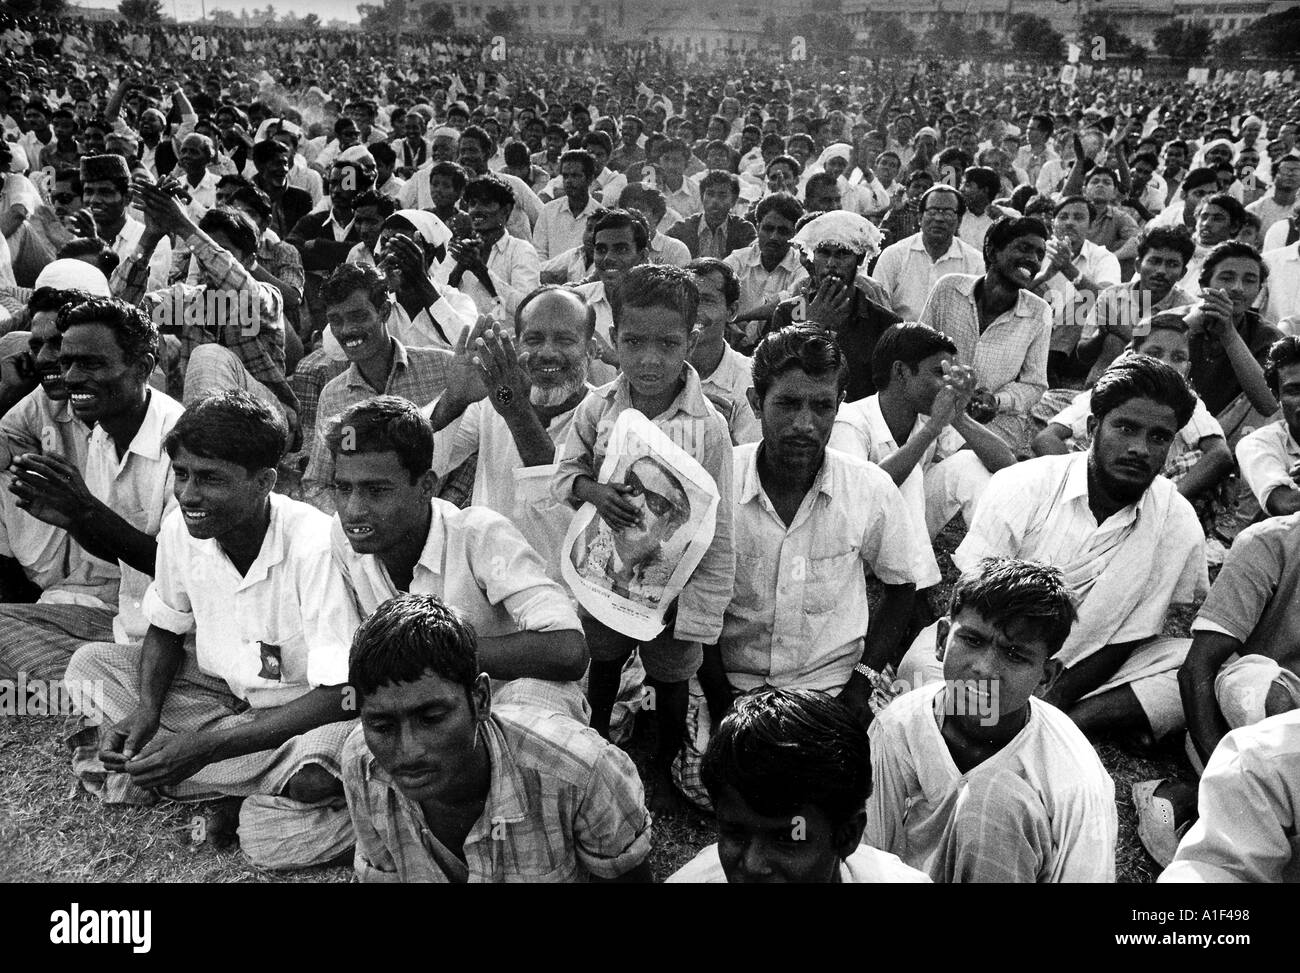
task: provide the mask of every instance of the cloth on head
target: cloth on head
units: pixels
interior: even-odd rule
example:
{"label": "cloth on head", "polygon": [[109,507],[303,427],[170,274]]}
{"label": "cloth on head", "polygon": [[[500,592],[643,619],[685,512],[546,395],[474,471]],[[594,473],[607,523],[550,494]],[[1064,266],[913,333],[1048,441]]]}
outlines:
{"label": "cloth on head", "polygon": [[932,127],[926,126],[917,130],[913,137],[913,142],[923,136],[927,135],[938,141],[939,135],[936,129]]}
{"label": "cloth on head", "polygon": [[82,260],[71,258],[64,258],[53,261],[42,270],[35,280],[34,288],[50,287],[62,290],[80,290],[98,297],[112,297],[107,278],[98,268]]}
{"label": "cloth on head", "polygon": [[820,247],[833,246],[846,248],[857,254],[873,256],[880,252],[882,239],[879,229],[862,215],[845,211],[832,211],[821,215],[810,221],[794,235],[793,241],[810,255]]}
{"label": "cloth on head", "polygon": [[409,209],[396,210],[389,219],[400,218],[411,224],[426,242],[433,247],[444,246],[451,240],[452,234],[446,225],[434,214],[423,210]]}
{"label": "cloth on head", "polygon": [[130,180],[130,170],[124,157],[114,154],[83,156],[80,161],[80,178],[83,184],[94,181],[122,179]]}
{"label": "cloth on head", "polygon": [[430,137],[431,141],[441,138],[450,138],[458,141],[460,137],[460,133],[456,129],[449,126],[440,126],[434,130]]}
{"label": "cloth on head", "polygon": [[372,170],[378,167],[374,158],[365,146],[357,145],[340,152],[335,159],[335,163],[355,163]]}

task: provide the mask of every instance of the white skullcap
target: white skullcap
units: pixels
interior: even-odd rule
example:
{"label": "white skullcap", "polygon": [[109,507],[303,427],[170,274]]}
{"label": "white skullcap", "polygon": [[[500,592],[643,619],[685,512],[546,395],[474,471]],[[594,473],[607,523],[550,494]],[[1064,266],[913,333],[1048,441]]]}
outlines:
{"label": "white skullcap", "polygon": [[796,233],[792,241],[810,255],[820,247],[842,247],[861,255],[870,257],[880,252],[882,236],[878,228],[866,218],[851,212],[836,210],[815,217]]}
{"label": "white skullcap", "polygon": [[98,297],[112,297],[107,278],[98,268],[82,260],[71,258],[64,258],[53,261],[42,270],[35,281],[35,288],[50,287],[62,290],[80,290]]}
{"label": "white skullcap", "polygon": [[434,130],[430,138],[431,141],[439,138],[450,138],[459,142],[460,132],[449,126],[440,126]]}
{"label": "white skullcap", "polygon": [[374,170],[377,166],[373,156],[365,145],[355,145],[341,152],[335,157],[335,163],[354,163]]}
{"label": "white skullcap", "polygon": [[393,213],[389,219],[400,217],[412,225],[426,242],[434,247],[445,246],[452,238],[452,234],[446,225],[434,214],[428,211],[412,209],[400,209]]}

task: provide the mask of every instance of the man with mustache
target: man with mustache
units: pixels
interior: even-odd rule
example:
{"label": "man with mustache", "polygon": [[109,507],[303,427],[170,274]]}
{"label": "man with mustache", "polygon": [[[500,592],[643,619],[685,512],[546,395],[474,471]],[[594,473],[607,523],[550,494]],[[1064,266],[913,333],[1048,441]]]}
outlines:
{"label": "man with mustache", "polygon": [[[740,292],[736,322],[768,321],[781,293],[791,290],[808,276],[797,249],[792,246],[797,224],[803,215],[803,206],[796,198],[786,193],[773,193],[764,197],[755,208],[756,239],[750,246],[731,253],[724,260],[737,276]],[[753,343],[758,331],[754,326],[749,342]]]}
{"label": "man with mustache", "polygon": [[[1185,724],[1176,675],[1191,642],[1160,635],[1168,606],[1196,602],[1208,589],[1203,532],[1194,510],[1172,481],[1159,475],[1175,437],[1191,416],[1196,399],[1179,373],[1163,361],[1134,355],[1116,361],[1093,388],[1089,428],[1095,435],[1089,452],[1033,459],[995,473],[983,495],[966,537],[953,557],[963,571],[987,557],[1011,557],[1048,563],[1060,570],[1080,615],[1059,655],[1064,670],[1045,698],[1067,713],[1085,733],[1112,732],[1159,739]],[[899,668],[900,677],[912,687],[938,677],[932,629],[919,635]]]}
{"label": "man with mustache", "polygon": [[[123,262],[135,252],[145,232],[145,224],[128,214],[130,175],[126,160],[116,155],[83,156],[80,163],[81,211],[72,218],[71,228],[78,236],[97,237],[107,243]],[[169,236],[159,240],[149,260],[148,291],[166,287],[172,259],[172,242]]]}

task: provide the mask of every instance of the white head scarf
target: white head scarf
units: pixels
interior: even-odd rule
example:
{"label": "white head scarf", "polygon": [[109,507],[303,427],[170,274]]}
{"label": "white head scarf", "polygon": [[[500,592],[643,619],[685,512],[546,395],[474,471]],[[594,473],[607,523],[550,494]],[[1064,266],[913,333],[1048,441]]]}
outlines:
{"label": "white head scarf", "polygon": [[883,239],[879,230],[871,221],[856,213],[838,210],[822,214],[810,221],[794,235],[793,240],[808,255],[825,246],[842,247],[869,258],[879,253]]}

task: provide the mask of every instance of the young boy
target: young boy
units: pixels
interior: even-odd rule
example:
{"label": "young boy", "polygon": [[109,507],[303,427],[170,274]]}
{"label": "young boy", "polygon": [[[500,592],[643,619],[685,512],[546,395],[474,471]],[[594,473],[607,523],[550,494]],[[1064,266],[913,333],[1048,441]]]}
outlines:
{"label": "young boy", "polygon": [[823,693],[810,690],[766,688],[741,697],[722,722],[704,757],[701,774],[717,816],[718,839],[667,880],[671,883],[706,882],[750,883],[929,882],[927,875],[902,863],[897,857],[862,844],[866,802],[872,788],[868,736],[861,722],[847,707]]}
{"label": "young boy", "polygon": [[[701,667],[704,643],[716,643],[721,633],[723,613],[731,597],[735,571],[731,521],[732,447],[727,422],[703,394],[698,374],[688,361],[697,340],[698,288],[689,272],[669,265],[640,265],[630,270],[613,296],[613,336],[622,371],[614,381],[591,392],[578,408],[564,446],[553,489],[555,499],[577,506],[589,501],[615,533],[639,525],[639,508],[626,497],[631,487],[597,482],[613,425],[621,412],[634,408],[652,420],[714,478],[720,495],[714,539],[676,601],[674,620],[657,638],[639,647],[655,696],[660,739],[653,772],[658,785],[652,803],[665,810],[673,805],[669,769],[683,739],[688,698],[687,682]],[[635,641],[589,617],[583,619],[591,658],[588,688],[593,727],[606,737],[622,665],[636,647]]]}
{"label": "young boy", "polygon": [[1113,882],[1117,823],[1113,784],[1086,738],[1064,713],[1034,696],[1048,691],[1061,669],[1054,657],[1064,644],[1075,618],[1068,590],[1055,568],[1009,558],[989,558],[961,578],[953,591],[948,615],[938,623],[937,652],[945,677],[904,694],[878,715],[870,730],[873,793],[869,802],[866,842],[928,872],[935,882]]}

